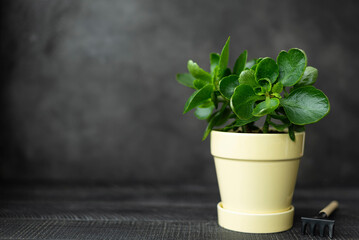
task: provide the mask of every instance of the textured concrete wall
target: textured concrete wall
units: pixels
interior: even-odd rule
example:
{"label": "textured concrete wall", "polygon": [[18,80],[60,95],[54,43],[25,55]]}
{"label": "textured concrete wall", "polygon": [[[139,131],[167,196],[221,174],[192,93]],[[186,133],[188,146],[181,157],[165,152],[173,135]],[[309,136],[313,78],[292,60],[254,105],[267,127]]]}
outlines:
{"label": "textured concrete wall", "polygon": [[265,0],[249,1],[161,0],[81,1],[15,1],[2,1],[1,42],[2,69],[1,98],[1,179],[105,181],[159,181],[172,182],[183,181],[216,182],[214,165],[209,152],[209,141],[201,142],[201,136],[206,124],[195,119],[192,114],[182,115],[183,104],[192,91],[177,84],[174,74],[186,71],[186,62],[190,58],[207,68],[209,53],[220,50],[227,37],[231,36],[231,65],[242,50],[248,49],[250,57],[270,56],[275,57],[280,50],[295,47],[304,49],[309,57],[309,64],[319,69],[319,79],[316,85],[330,97],[332,109],[330,115],[317,124],[307,127],[306,153],[301,165],[298,185],[319,185],[327,184],[352,185],[359,181],[357,171],[359,167],[358,129],[359,115],[358,81],[359,51],[359,28],[358,1],[269,1]]}

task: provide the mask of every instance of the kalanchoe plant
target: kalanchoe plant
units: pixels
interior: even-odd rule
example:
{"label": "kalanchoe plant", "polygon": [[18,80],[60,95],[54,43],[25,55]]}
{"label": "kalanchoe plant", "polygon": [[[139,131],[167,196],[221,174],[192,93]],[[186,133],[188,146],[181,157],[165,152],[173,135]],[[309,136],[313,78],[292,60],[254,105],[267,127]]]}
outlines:
{"label": "kalanchoe plant", "polygon": [[[230,37],[229,37],[220,54],[210,53],[210,73],[204,70],[196,63],[189,59],[187,66],[189,73],[177,74],[177,82],[196,90],[187,101],[184,108],[184,114],[195,108],[195,115],[198,119],[209,121],[203,137],[204,141],[212,129],[216,128],[222,131],[262,133],[275,132],[288,132],[291,139],[295,140],[295,132],[304,131],[304,125],[317,122],[329,113],[330,107],[329,101],[326,95],[312,85],[316,82],[318,75],[318,69],[307,65],[307,57],[303,50],[294,48],[287,51],[280,51],[276,61],[268,57],[260,58],[247,61],[247,51],[243,52],[237,59],[232,70],[228,66]],[[255,123],[262,117],[265,118],[262,128],[257,127]]]}

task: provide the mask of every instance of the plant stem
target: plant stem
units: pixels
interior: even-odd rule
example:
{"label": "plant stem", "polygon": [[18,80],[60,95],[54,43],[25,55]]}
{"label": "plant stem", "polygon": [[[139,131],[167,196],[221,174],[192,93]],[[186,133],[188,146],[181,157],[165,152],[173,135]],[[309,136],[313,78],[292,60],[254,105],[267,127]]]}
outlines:
{"label": "plant stem", "polygon": [[248,132],[246,130],[246,126],[244,124],[242,127],[242,132],[244,133]]}
{"label": "plant stem", "polygon": [[242,128],[242,132],[245,133],[251,133],[251,129],[250,129],[248,124],[244,125],[240,128]]}
{"label": "plant stem", "polygon": [[223,102],[222,106],[220,110],[222,113],[224,111],[228,104],[228,102]]}
{"label": "plant stem", "polygon": [[228,104],[229,100],[226,99],[221,96],[218,96],[218,102],[227,102]]}
{"label": "plant stem", "polygon": [[269,126],[269,122],[271,118],[269,115],[267,115],[263,126],[263,133],[268,133]]}

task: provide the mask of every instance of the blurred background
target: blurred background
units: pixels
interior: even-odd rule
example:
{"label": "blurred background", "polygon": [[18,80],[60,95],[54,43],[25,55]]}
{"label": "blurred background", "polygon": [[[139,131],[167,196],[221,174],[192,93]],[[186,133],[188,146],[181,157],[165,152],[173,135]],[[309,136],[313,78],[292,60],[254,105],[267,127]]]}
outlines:
{"label": "blurred background", "polygon": [[196,120],[192,112],[182,116],[184,103],[193,91],[177,83],[174,74],[185,72],[187,60],[192,59],[205,69],[209,69],[209,52],[219,52],[230,35],[230,66],[244,49],[249,50],[249,58],[269,56],[275,59],[280,50],[287,50],[293,47],[302,48],[308,55],[308,64],[319,69],[319,78],[316,86],[325,92],[331,102],[331,113],[320,122],[307,127],[305,155],[301,163],[297,186],[358,186],[359,178],[359,126],[358,70],[359,64],[359,1],[305,1],[301,0],[279,1],[258,0],[254,1],[152,0],[90,1],[51,0],[24,1],[1,1],[1,60],[0,181],[124,182],[175,183],[198,183],[217,184],[214,165],[209,148],[209,140],[200,141],[207,122]]}

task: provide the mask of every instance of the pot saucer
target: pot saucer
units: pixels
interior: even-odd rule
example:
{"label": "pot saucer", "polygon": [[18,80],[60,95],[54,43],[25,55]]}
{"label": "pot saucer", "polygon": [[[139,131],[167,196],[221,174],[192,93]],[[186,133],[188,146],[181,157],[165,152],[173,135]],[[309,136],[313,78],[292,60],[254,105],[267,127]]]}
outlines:
{"label": "pot saucer", "polygon": [[260,214],[256,213],[249,213],[237,212],[226,209],[223,208],[222,202],[219,202],[217,206],[218,214],[218,222],[221,227],[234,231],[250,233],[272,233],[285,231],[290,229],[293,224],[294,208],[292,205],[288,210],[281,212]]}

